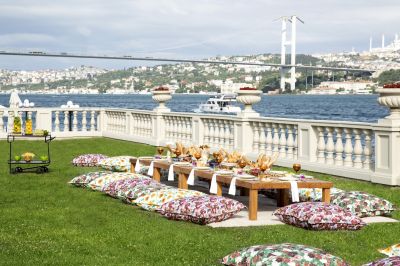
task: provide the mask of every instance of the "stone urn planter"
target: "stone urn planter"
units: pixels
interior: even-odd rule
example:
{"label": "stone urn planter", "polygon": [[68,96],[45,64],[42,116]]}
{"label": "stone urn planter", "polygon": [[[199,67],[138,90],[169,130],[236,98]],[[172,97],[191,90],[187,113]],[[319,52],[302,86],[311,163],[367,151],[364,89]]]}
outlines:
{"label": "stone urn planter", "polygon": [[395,120],[399,120],[400,122],[400,83],[395,83],[397,84],[389,84],[385,85],[382,89],[376,89],[379,94],[378,103],[389,108],[390,108],[390,115],[384,118],[386,119]]}
{"label": "stone urn planter", "polygon": [[171,91],[166,87],[160,87],[158,88],[153,90],[152,93],[152,99],[160,104],[159,105],[159,106],[154,109],[155,111],[162,112],[169,112],[170,110],[170,109],[166,107],[165,103],[171,99],[172,98],[171,93]]}
{"label": "stone urn planter", "polygon": [[261,101],[261,97],[262,91],[258,90],[254,88],[242,88],[237,92],[238,96],[236,98],[237,101],[243,104],[244,104],[245,108],[244,109],[239,115],[243,117],[258,117],[259,113],[255,112],[252,107],[252,105],[257,103]]}

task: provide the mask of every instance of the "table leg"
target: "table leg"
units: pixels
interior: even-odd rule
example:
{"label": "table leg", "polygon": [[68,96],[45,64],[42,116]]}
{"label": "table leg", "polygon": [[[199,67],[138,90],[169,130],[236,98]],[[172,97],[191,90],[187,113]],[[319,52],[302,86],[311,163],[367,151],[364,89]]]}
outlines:
{"label": "table leg", "polygon": [[277,206],[280,207],[281,207],[289,205],[289,190],[287,189],[278,189]]}
{"label": "table leg", "polygon": [[250,189],[249,192],[249,220],[257,220],[258,202],[258,190],[252,189]]}
{"label": "table leg", "polygon": [[178,187],[182,189],[188,189],[187,178],[188,180],[188,175],[183,173],[180,173],[178,176],[179,180],[178,183]]}
{"label": "table leg", "polygon": [[323,188],[322,191],[322,201],[329,204],[330,202],[330,188]]}
{"label": "table leg", "polygon": [[160,168],[158,168],[154,167],[153,170],[153,179],[156,181],[160,182],[161,177]]}
{"label": "table leg", "polygon": [[135,173],[135,167],[136,163],[131,162],[131,166],[130,171],[131,173]]}
{"label": "table leg", "polygon": [[218,196],[222,196],[222,183],[217,182],[217,194]]}

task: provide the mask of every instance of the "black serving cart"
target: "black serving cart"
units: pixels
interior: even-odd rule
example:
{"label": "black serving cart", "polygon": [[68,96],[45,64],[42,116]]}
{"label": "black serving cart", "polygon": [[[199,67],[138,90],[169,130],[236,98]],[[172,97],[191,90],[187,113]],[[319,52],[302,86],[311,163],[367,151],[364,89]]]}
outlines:
{"label": "black serving cart", "polygon": [[[7,135],[7,141],[9,144],[9,158],[8,162],[9,166],[9,172],[12,174],[20,173],[28,170],[32,171],[36,171],[36,173],[44,173],[49,171],[48,167],[51,163],[50,156],[50,142],[56,137],[51,137],[51,135],[41,136],[14,135]],[[13,144],[17,138],[23,139],[42,138],[47,145],[47,161],[37,160],[26,161],[21,158],[21,160],[13,160],[12,155],[13,148]]]}

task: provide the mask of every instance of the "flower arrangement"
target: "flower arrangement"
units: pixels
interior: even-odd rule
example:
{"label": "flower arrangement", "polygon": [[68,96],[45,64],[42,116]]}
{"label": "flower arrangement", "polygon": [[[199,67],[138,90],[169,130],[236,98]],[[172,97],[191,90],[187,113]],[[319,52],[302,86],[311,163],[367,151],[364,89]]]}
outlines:
{"label": "flower arrangement", "polygon": [[256,88],[248,87],[244,87],[239,89],[242,90],[243,91],[244,90],[248,90],[246,91],[251,90],[258,90]]}
{"label": "flower arrangement", "polygon": [[169,91],[169,88],[165,86],[161,86],[159,87],[153,90],[156,91]]}
{"label": "flower arrangement", "polygon": [[23,159],[24,160],[27,162],[30,162],[35,156],[35,154],[30,152],[26,152],[21,155],[21,156]]}
{"label": "flower arrangement", "polygon": [[395,83],[386,84],[382,87],[385,88],[400,88],[400,82],[397,82]]}

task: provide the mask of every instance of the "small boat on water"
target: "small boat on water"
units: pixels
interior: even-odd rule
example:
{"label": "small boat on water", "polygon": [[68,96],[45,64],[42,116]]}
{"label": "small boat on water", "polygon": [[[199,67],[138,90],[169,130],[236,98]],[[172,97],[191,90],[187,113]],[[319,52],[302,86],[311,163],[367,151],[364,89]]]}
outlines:
{"label": "small boat on water", "polygon": [[194,110],[194,112],[199,113],[210,113],[231,114],[236,114],[240,112],[241,112],[241,108],[238,106],[233,105],[236,101],[236,95],[234,94],[221,94],[212,97],[208,99],[206,103],[199,104],[199,108]]}

